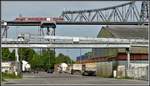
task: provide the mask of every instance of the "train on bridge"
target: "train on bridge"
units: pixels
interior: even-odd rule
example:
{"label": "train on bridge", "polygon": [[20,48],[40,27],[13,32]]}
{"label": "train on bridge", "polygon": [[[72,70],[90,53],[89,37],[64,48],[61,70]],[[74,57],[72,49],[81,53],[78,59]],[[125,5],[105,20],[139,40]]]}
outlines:
{"label": "train on bridge", "polygon": [[58,22],[64,22],[64,18],[60,16],[58,17],[19,17],[15,18],[15,21],[18,22],[40,22],[45,21],[49,22],[53,21]]}

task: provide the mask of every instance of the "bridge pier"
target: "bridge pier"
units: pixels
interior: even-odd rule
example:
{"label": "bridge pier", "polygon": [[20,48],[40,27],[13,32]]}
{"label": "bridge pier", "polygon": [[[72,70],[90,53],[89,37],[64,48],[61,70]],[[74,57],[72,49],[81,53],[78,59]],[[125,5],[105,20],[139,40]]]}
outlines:
{"label": "bridge pier", "polygon": [[127,77],[130,76],[130,67],[131,69],[130,64],[130,48],[126,48],[127,58],[127,66],[126,75]]}
{"label": "bridge pier", "polygon": [[127,68],[129,71],[130,67],[130,48],[126,48],[127,56]]}
{"label": "bridge pier", "polygon": [[20,74],[21,74],[21,64],[19,60],[18,48],[15,48],[15,55],[16,59],[15,64],[15,72],[16,76]]}
{"label": "bridge pier", "polygon": [[[47,29],[46,34],[46,35],[51,36],[55,36],[55,34],[56,22],[54,21],[50,21],[52,22],[42,22],[41,24],[41,28],[46,28]],[[55,39],[48,39],[49,43],[51,43],[55,42]],[[51,62],[51,58],[49,54],[49,60],[48,61],[50,66]],[[50,46],[49,48],[48,46],[47,50],[51,50]],[[54,52],[55,52],[55,48],[52,48]],[[49,66],[48,71],[50,68]],[[49,53],[50,55],[50,52]]]}

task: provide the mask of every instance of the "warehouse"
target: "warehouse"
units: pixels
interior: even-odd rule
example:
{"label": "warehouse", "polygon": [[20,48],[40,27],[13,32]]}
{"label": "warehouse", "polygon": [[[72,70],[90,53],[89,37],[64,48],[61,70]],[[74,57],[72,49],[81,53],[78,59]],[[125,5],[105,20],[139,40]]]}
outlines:
{"label": "warehouse", "polygon": [[[110,26],[106,26],[102,27],[97,37],[100,38],[116,38],[133,39],[148,39],[148,28],[147,26],[143,26],[127,25],[129,26],[125,25],[108,25]],[[80,60],[89,62],[94,61],[94,62],[97,61],[107,61],[116,60],[123,61],[127,60],[127,58],[126,49],[121,48],[123,49],[109,48],[109,49],[104,48],[98,49],[99,48],[95,49],[92,49],[92,55],[86,57],[84,56],[86,55],[77,57],[77,61],[79,61]],[[132,62],[133,60],[138,62],[138,61],[143,62],[147,62],[148,58],[148,48],[144,47],[132,47],[130,50],[130,58]]]}
{"label": "warehouse", "polygon": [[[87,57],[81,58],[80,59],[81,60],[80,62],[84,63],[88,63],[95,62],[99,65],[97,65],[97,70],[99,70],[100,66],[101,63],[106,65],[107,64],[111,64],[108,62],[111,62],[113,67],[112,66],[112,71],[114,70],[118,70],[118,76],[125,76],[125,74],[127,67],[127,53],[126,49],[122,48],[123,49],[111,48],[103,48],[99,49],[99,48],[94,49],[96,48],[92,49],[92,55],[89,59],[89,56],[86,60],[85,58]],[[121,25],[122,26],[116,25],[108,25],[110,26],[106,26],[102,27],[97,37],[100,38],[115,38],[132,39],[148,39],[148,28],[147,26],[143,26],[127,25],[129,26]],[[130,65],[134,74],[129,73],[131,77],[132,76],[137,76],[137,78],[140,78],[144,76],[144,80],[146,75],[147,77],[148,61],[148,48],[146,47],[133,47],[131,48],[130,49]],[[79,62],[79,58],[79,56],[77,61]],[[99,72],[99,74],[102,74],[102,72]],[[138,70],[138,75],[136,70]],[[122,74],[119,73],[120,70]],[[106,69],[107,69],[107,67],[103,68]],[[111,75],[111,74],[112,73],[108,74]],[[141,71],[143,70],[144,72]],[[144,75],[141,75],[142,74]]]}
{"label": "warehouse", "polygon": [[[102,28],[97,37],[102,38],[117,38],[134,39],[148,39],[148,27],[144,26],[132,26],[134,25],[123,26],[124,25],[120,26],[110,25],[111,26],[102,27]],[[106,57],[110,59],[114,59],[116,60],[123,61],[127,60],[127,58],[126,49],[92,49],[93,54],[93,58],[95,57],[99,58],[102,57]],[[148,48],[144,47],[133,47],[132,49],[131,47],[130,54],[131,52],[130,58],[131,56],[131,61],[133,61],[133,60],[138,62],[139,61],[147,62],[148,58]]]}

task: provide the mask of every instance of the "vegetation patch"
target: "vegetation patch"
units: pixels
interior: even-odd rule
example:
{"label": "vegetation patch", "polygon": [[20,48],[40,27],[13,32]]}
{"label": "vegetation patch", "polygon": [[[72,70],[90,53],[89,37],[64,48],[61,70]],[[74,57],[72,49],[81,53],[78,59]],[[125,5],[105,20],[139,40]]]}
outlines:
{"label": "vegetation patch", "polygon": [[124,77],[118,77],[120,78],[117,77],[116,79],[133,79],[133,77],[129,77],[128,76]]}
{"label": "vegetation patch", "polygon": [[15,73],[2,73],[2,80],[5,81],[5,79],[21,79],[22,78],[21,74],[20,74],[16,76]]}
{"label": "vegetation patch", "polygon": [[[72,58],[68,56],[61,53],[57,56],[55,55],[55,51],[48,48],[49,49],[44,49],[39,52],[37,50],[37,53],[34,49],[30,48],[20,48],[18,49],[19,59],[20,63],[23,60],[27,61],[31,65],[31,69],[34,71],[38,71],[42,70],[43,72],[43,70],[47,71],[49,69],[53,69],[55,64],[65,63],[70,64],[74,63],[75,62],[71,59]],[[8,48],[2,48],[2,61],[6,62],[9,61],[15,61],[15,51],[14,49],[11,53]],[[3,74],[6,76],[8,75]]]}

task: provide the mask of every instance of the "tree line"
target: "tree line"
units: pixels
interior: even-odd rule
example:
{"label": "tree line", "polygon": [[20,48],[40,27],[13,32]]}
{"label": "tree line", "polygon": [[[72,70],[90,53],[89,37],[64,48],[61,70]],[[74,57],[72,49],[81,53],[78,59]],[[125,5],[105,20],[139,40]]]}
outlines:
{"label": "tree line", "polygon": [[[55,55],[55,51],[50,49],[43,49],[39,52],[38,52],[31,48],[19,48],[18,51],[19,57],[19,61],[20,61],[24,60],[29,62],[30,65],[31,63],[31,69],[36,70],[46,70],[51,68],[55,68],[54,67],[55,64],[59,64],[64,62],[68,64],[74,63],[74,61],[68,56],[61,53],[60,52],[58,56]],[[16,59],[15,55],[15,51],[14,49],[11,53],[8,48],[2,48],[2,61],[15,61]]]}

